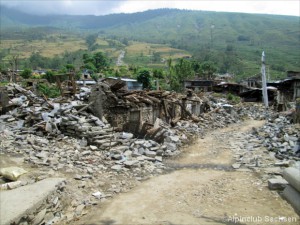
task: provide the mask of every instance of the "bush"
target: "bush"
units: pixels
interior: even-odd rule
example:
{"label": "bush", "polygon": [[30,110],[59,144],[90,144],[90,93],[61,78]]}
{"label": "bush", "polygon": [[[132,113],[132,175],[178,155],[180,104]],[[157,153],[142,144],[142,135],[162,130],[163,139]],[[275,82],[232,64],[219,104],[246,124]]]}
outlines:
{"label": "bush", "polygon": [[45,75],[42,77],[48,80],[47,81],[50,83],[54,83],[56,80],[55,81],[55,76],[53,72],[51,71],[47,71]]}
{"label": "bush", "polygon": [[228,93],[226,97],[228,101],[229,101],[234,104],[236,104],[240,103],[241,100],[239,96],[234,95],[230,93]]}
{"label": "bush", "polygon": [[54,86],[49,86],[45,84],[38,84],[37,88],[39,92],[40,92],[46,96],[50,98],[54,98],[60,96],[60,91],[58,87]]}
{"label": "bush", "polygon": [[149,70],[145,69],[143,69],[139,71],[137,76],[137,80],[138,82],[143,84],[143,88],[146,89],[151,88],[151,76]]}
{"label": "bush", "polygon": [[30,78],[32,74],[32,70],[28,68],[26,68],[21,72],[20,76],[24,78],[25,79],[26,79]]}

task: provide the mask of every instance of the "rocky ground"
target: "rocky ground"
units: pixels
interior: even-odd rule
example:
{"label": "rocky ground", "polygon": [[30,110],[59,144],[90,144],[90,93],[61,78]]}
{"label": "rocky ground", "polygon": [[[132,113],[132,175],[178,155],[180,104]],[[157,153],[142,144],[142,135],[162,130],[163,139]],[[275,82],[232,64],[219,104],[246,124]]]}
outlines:
{"label": "rocky ground", "polygon": [[263,141],[256,138],[251,132],[264,126],[265,121],[258,121],[248,120],[238,124],[231,125],[227,128],[219,129],[208,133],[204,138],[196,140],[195,143],[184,148],[182,154],[178,157],[166,160],[165,163],[170,171],[162,175],[156,176],[139,185],[132,190],[96,207],[90,212],[75,224],[299,224],[300,219],[291,206],[281,197],[280,192],[268,190],[267,179],[280,175],[282,171],[282,165],[274,155],[269,155],[269,151],[264,146]]}
{"label": "rocky ground", "polygon": [[[160,121],[165,130],[163,143],[158,143],[152,140],[138,139],[132,133],[116,132],[104,118],[102,120],[83,110],[84,105],[79,100],[63,103],[58,106],[16,87],[19,92],[26,93],[26,99],[16,98],[16,107],[4,115],[0,115],[1,158],[1,167],[18,166],[29,172],[19,178],[19,187],[51,177],[59,177],[66,178],[66,183],[56,202],[55,207],[46,212],[41,224],[51,224],[53,220],[58,224],[73,224],[79,220],[78,224],[101,224],[99,219],[108,218],[124,223],[158,223],[159,206],[151,203],[152,199],[160,203],[166,217],[163,221],[172,223],[195,222],[206,217],[217,222],[227,218],[223,215],[249,215],[240,211],[244,207],[251,209],[251,215],[270,215],[295,216],[293,210],[275,193],[268,191],[265,187],[269,178],[280,175],[283,167],[291,165],[297,166],[300,158],[299,141],[299,124],[291,124],[288,115],[280,115],[271,111],[267,112],[258,104],[227,105],[226,100],[207,96],[210,110],[199,117],[199,122],[180,120],[174,128]],[[123,208],[119,201],[130,202],[143,202],[146,212],[158,211],[140,217],[133,221],[120,218],[124,213],[115,213],[118,211],[102,211],[106,207],[114,207],[122,212]],[[172,211],[166,210],[167,205],[179,215],[171,220]],[[2,189],[7,189],[7,180],[2,177]],[[257,209],[249,206],[254,202],[258,205]],[[229,204],[233,209],[228,211],[224,210]],[[182,211],[189,215],[181,217]],[[266,199],[268,204],[262,207]],[[194,197],[200,201],[193,202]],[[29,105],[28,98],[33,100]],[[134,211],[142,209],[130,208]],[[237,124],[227,128],[230,124]],[[232,197],[237,200],[231,202]],[[177,198],[178,202],[171,202]],[[214,205],[218,204],[218,211]],[[198,210],[196,204],[201,206]],[[186,200],[185,195],[190,196]],[[114,204],[120,204],[117,208]],[[153,194],[147,196],[148,192]],[[257,190],[249,195],[253,190]],[[115,196],[120,196],[115,200]]]}

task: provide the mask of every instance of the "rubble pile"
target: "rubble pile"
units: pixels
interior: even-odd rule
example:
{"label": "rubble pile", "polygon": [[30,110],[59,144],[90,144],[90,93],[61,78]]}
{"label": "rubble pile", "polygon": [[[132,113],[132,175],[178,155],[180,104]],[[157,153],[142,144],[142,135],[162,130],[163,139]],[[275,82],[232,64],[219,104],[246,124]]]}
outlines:
{"label": "rubble pile", "polygon": [[299,131],[300,129],[299,124],[291,124],[289,119],[284,116],[278,116],[277,118],[269,119],[265,125],[257,131],[257,137],[264,140],[263,145],[270,151],[275,153],[275,157],[282,160],[285,159],[291,159],[300,160],[300,135]]}

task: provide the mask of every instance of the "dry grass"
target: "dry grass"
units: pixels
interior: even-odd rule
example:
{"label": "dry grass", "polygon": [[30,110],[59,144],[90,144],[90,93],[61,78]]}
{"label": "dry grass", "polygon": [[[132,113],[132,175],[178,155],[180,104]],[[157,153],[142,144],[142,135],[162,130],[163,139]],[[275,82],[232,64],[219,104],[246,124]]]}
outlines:
{"label": "dry grass", "polygon": [[126,51],[129,57],[130,56],[137,56],[143,54],[144,56],[153,54],[153,52],[157,52],[162,54],[160,55],[164,58],[168,57],[175,58],[180,58],[188,56],[192,56],[189,53],[183,50],[172,48],[165,45],[158,44],[154,44],[137,42],[133,42],[130,46],[126,47]]}
{"label": "dry grass", "polygon": [[48,57],[52,57],[56,55],[60,55],[66,51],[73,52],[71,51],[76,51],[82,49],[84,50],[87,49],[86,45],[84,40],[76,39],[66,39],[68,40],[51,42],[44,40],[27,41],[23,40],[3,40],[1,44],[1,48],[6,49],[10,49],[10,54],[19,54],[21,58],[27,58],[34,52],[38,52],[43,56]]}

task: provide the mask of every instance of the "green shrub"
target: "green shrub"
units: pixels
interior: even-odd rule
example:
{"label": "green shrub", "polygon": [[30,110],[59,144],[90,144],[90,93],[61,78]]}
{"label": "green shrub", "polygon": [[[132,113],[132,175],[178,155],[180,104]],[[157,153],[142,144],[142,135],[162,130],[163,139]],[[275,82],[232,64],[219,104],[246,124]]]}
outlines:
{"label": "green shrub", "polygon": [[45,84],[38,84],[37,88],[39,92],[40,92],[46,96],[50,98],[54,98],[60,96],[60,91],[58,87],[54,86],[49,86]]}
{"label": "green shrub", "polygon": [[56,81],[54,73],[51,71],[46,71],[46,74],[42,77],[46,79],[48,79],[46,80],[50,83],[54,83]]}
{"label": "green shrub", "polygon": [[241,100],[240,97],[230,93],[228,93],[226,97],[228,101],[229,101],[234,104],[236,104],[240,103]]}
{"label": "green shrub", "polygon": [[21,72],[20,76],[24,78],[25,79],[26,79],[30,78],[32,74],[32,70],[28,68],[26,68]]}

